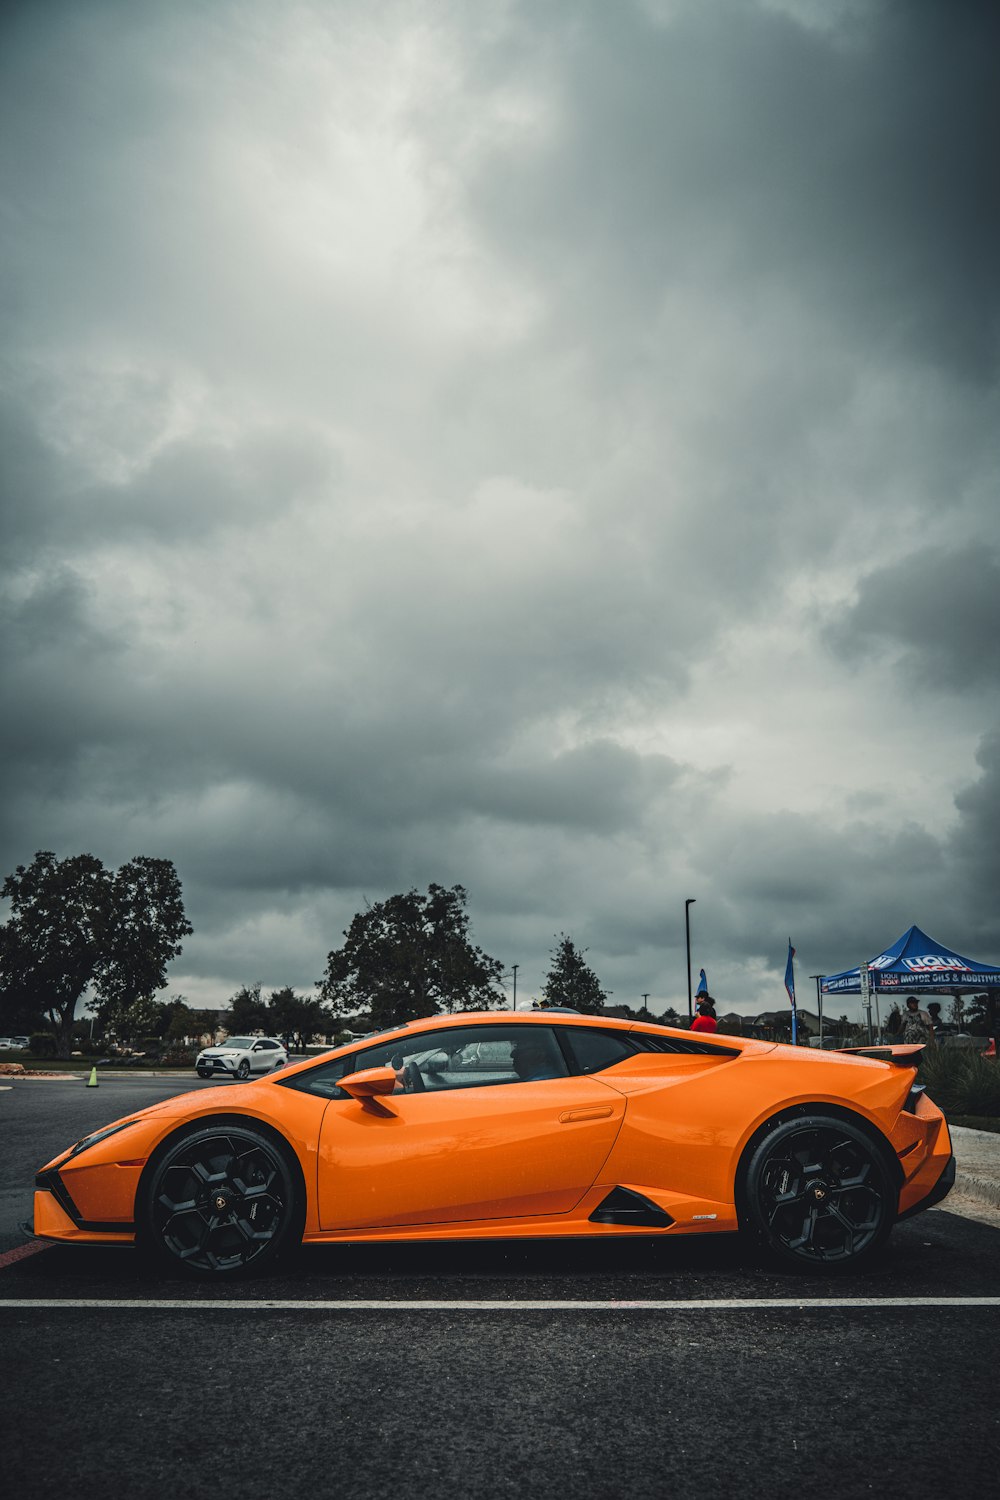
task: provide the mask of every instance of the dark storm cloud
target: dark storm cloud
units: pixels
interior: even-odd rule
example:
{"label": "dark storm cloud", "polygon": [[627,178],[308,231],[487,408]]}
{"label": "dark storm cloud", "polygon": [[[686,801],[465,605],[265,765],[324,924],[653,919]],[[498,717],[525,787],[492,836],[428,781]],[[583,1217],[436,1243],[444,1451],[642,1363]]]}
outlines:
{"label": "dark storm cloud", "polygon": [[7,828],[18,825],[29,800],[54,794],[59,787],[64,793],[92,746],[118,727],[105,721],[99,695],[93,691],[95,683],[112,677],[123,659],[120,644],[92,622],[89,589],[70,568],[60,565],[40,577],[16,600],[0,595],[0,627],[5,642],[0,665],[0,694],[15,710],[0,716],[0,745],[7,786],[0,822]]}
{"label": "dark storm cloud", "polygon": [[[985,188],[997,133],[987,72],[998,35],[995,9],[970,5],[509,4],[489,11],[467,3],[140,6],[7,6],[2,72],[4,331],[5,692],[3,870],[45,846],[119,862],[141,851],[176,860],[196,929],[182,962],[202,1001],[250,979],[307,985],[362,902],[435,880],[467,886],[476,938],[537,986],[560,930],[578,939],[617,1000],[683,990],[683,900],[695,894],[699,945],[736,1004],[772,1002],[790,926],[805,963],[838,968],[919,921],[950,943],[995,942],[996,678],[996,201]],[[890,739],[862,702],[903,723],[924,691],[947,695],[951,714]]]}
{"label": "dark storm cloud", "polygon": [[[547,764],[514,769],[500,767],[469,797],[469,810],[486,817],[543,828],[550,824],[595,834],[611,834],[639,825],[657,795],[664,796],[675,781],[679,768],[664,756],[644,757],[609,741],[596,741],[557,755]],[[455,800],[461,811],[463,800],[460,790]]]}
{"label": "dark storm cloud", "polygon": [[537,268],[571,317],[596,301],[611,318],[642,318],[672,283],[738,285],[745,299],[777,286],[853,321],[868,342],[909,351],[980,381],[996,376],[1000,210],[992,187],[1000,114],[992,63],[1000,40],[1000,14],[991,3],[948,6],[926,2],[831,8],[830,26],[807,28],[787,15],[729,3],[670,8],[668,24],[657,24],[639,7],[572,7],[521,10],[520,51],[487,57],[484,66],[536,69],[540,30],[560,118],[548,151],[503,152],[473,190],[490,233]]}
{"label": "dark storm cloud", "polygon": [[[829,973],[850,965],[840,955],[854,948],[871,956],[911,923],[946,905],[948,919],[955,921],[957,903],[943,902],[941,889],[949,868],[941,844],[920,826],[918,815],[894,825],[886,819],[859,821],[835,831],[818,826],[814,819],[777,814],[767,817],[747,818],[712,862],[714,890],[725,912],[722,921],[729,940],[744,942],[750,952],[762,953],[773,934],[775,913],[781,912],[803,953],[811,953]],[[871,907],[871,890],[882,892],[876,908]]]}
{"label": "dark storm cloud", "polygon": [[955,799],[959,820],[950,842],[950,851],[962,893],[967,902],[973,937],[996,951],[996,895],[1000,885],[1000,732],[994,732],[983,740],[976,756],[982,771],[979,779],[960,791]]}
{"label": "dark storm cloud", "polygon": [[973,545],[959,550],[924,548],[888,566],[875,569],[860,582],[857,601],[827,631],[830,644],[847,660],[857,660],[868,653],[891,651],[912,680],[950,694],[984,688],[994,700],[994,708],[1000,710],[996,696],[1000,675],[1000,564],[991,549]]}
{"label": "dark storm cloud", "polygon": [[67,479],[59,459],[39,434],[35,420],[20,404],[0,402],[0,484],[2,488],[2,514],[3,560],[0,566],[4,572],[35,555],[38,548],[57,538],[61,506],[65,502]]}

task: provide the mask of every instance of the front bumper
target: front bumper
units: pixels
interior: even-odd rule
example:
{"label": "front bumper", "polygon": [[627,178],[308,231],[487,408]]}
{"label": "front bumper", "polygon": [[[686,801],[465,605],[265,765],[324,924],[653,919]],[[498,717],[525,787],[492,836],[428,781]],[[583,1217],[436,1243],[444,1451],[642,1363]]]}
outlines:
{"label": "front bumper", "polygon": [[110,1178],[105,1170],[100,1177],[89,1180],[75,1173],[74,1197],[58,1169],[49,1168],[36,1175],[33,1205],[33,1233],[35,1237],[69,1242],[132,1243],[136,1227],[130,1213],[141,1164],[135,1163],[130,1170],[116,1170]]}
{"label": "front bumper", "polygon": [[234,1076],[239,1065],[239,1059],[212,1058],[196,1061],[196,1071],[198,1076],[204,1078],[214,1076]]}

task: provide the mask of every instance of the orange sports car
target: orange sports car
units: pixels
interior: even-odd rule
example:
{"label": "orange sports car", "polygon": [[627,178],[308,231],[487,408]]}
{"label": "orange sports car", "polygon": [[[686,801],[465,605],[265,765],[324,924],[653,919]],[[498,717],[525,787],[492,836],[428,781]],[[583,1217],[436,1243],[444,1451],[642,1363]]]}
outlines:
{"label": "orange sports car", "polygon": [[484,1012],[435,1016],[354,1042],[246,1084],[193,1091],[161,1102],[88,1135],[50,1162],[36,1177],[34,1233],[61,1243],[135,1244],[168,1266],[223,1278],[261,1269],[299,1242],[577,1236],[681,1235],[741,1231],[785,1263],[823,1268],[858,1263],[882,1245],[895,1221],[941,1200],[953,1184],[954,1164],[945,1117],[915,1081],[919,1046],[828,1052],[549,1010],[525,1014]]}

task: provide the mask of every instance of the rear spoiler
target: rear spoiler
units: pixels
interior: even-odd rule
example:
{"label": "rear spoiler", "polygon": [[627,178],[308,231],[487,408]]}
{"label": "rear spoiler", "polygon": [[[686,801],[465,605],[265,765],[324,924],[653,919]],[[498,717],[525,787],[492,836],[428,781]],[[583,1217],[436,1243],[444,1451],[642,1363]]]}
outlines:
{"label": "rear spoiler", "polygon": [[839,1053],[876,1059],[892,1063],[898,1066],[918,1067],[922,1053],[925,1049],[925,1043],[917,1044],[902,1044],[862,1047],[854,1047],[831,1049]]}

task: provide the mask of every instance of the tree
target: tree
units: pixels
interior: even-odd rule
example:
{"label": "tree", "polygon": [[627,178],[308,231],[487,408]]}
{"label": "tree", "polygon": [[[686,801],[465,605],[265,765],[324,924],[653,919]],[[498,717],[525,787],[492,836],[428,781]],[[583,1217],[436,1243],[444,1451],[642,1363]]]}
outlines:
{"label": "tree", "polygon": [[300,1050],[304,1051],[311,1036],[317,1033],[325,1033],[332,1028],[332,1017],[318,997],[298,996],[290,986],[273,991],[269,997],[267,1007],[267,1025],[270,1035],[297,1039]]}
{"label": "tree", "polygon": [[121,1015],[139,1002],[148,1000],[167,983],[166,966],[182,952],[181,938],[193,933],[184,911],[180,882],[172,861],[139,856],[127,862],[111,877],[100,937],[101,952],[95,968],[94,982],[100,1001],[97,1014],[102,1015],[102,1006],[113,1007]]}
{"label": "tree", "polygon": [[178,878],[171,861],[136,857],[114,874],[94,855],[82,854],[59,861],[51,851],[39,851],[30,866],[20,866],[5,879],[0,894],[10,902],[11,917],[0,929],[0,1014],[4,1020],[24,1011],[45,1016],[57,1036],[60,1053],[67,1053],[77,1004],[91,986],[102,1004],[121,1021],[132,1005],[151,1000],[154,991],[165,984],[167,961],[181,952],[180,938],[193,931],[185,919]]}
{"label": "tree", "polygon": [[68,1042],[76,1005],[93,978],[100,951],[98,935],[102,910],[107,900],[107,873],[101,861],[88,853],[59,861],[51,851],[39,851],[30,866],[19,866],[4,881],[0,894],[10,902],[12,916],[0,931],[0,994],[5,1025],[15,1014],[44,1016],[60,1042]]}
{"label": "tree", "polygon": [[157,1030],[161,1038],[168,1044],[177,1044],[182,1042],[185,1038],[196,1034],[196,1023],[195,1012],[189,1007],[184,996],[178,995],[162,1007],[162,1014]]}
{"label": "tree", "polygon": [[603,1014],[608,1017],[630,1020],[652,1020],[652,1015],[647,1011],[644,1016],[641,1009],[637,1012],[627,1004],[623,1003],[618,1005],[604,1005]]}
{"label": "tree", "polygon": [[104,1002],[98,1006],[97,1011],[104,1032],[121,1043],[131,1043],[142,1037],[159,1036],[163,1007],[148,996],[140,996],[129,1004],[115,1000]]}
{"label": "tree", "polygon": [[439,1012],[488,1008],[502,998],[499,988],[503,965],[472,944],[469,935],[469,920],[465,907],[468,894],[460,884],[447,889],[432,882],[425,897],[414,889],[374,904],[354,916],[342,947],[330,952],[319,992],[338,1015],[370,1010],[372,1027],[383,1028]]}
{"label": "tree", "polygon": [[268,1013],[267,1004],[261,997],[261,985],[259,981],[249,986],[241,986],[230,999],[228,1009],[224,1014],[222,1020],[227,1031],[232,1035],[251,1034],[256,1031],[268,1029]]}
{"label": "tree", "polygon": [[578,950],[572,939],[561,933],[558,947],[551,954],[553,963],[543,988],[543,996],[547,1005],[568,1006],[585,1013],[599,1013],[604,1011],[605,994],[595,973],[585,961],[583,955],[588,949]]}

